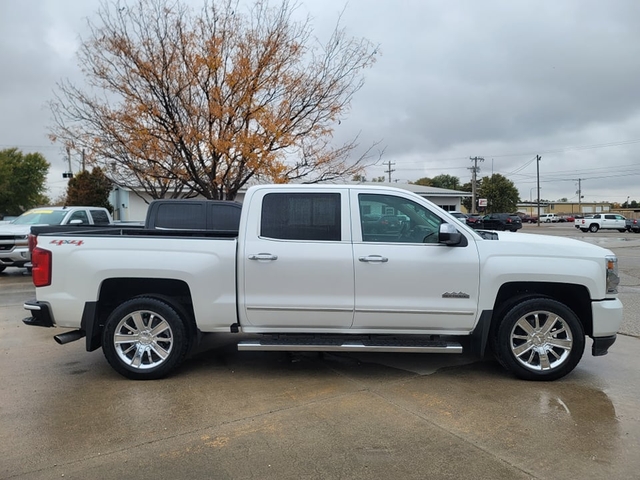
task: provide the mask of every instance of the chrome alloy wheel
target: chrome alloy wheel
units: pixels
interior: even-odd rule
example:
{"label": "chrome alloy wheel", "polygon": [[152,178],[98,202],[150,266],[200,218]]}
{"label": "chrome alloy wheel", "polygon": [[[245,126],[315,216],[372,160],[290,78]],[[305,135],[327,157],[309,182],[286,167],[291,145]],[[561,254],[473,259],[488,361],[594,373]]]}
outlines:
{"label": "chrome alloy wheel", "polygon": [[516,360],[527,369],[534,371],[550,371],[559,367],[569,358],[574,343],[571,329],[563,318],[554,313],[547,311],[534,311],[528,313],[517,320],[510,334],[510,348]]}
{"label": "chrome alloy wheel", "polygon": [[137,310],[128,314],[120,320],[115,329],[113,341],[117,355],[123,363],[133,368],[141,370],[150,369],[162,364],[171,353],[174,342],[172,328],[166,320],[155,312],[147,310]]}

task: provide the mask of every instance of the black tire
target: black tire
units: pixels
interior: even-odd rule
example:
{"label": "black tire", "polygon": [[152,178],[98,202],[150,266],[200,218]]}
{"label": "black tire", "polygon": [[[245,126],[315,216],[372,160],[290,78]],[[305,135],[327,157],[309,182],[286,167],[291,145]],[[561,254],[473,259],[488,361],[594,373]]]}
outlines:
{"label": "black tire", "polygon": [[497,329],[496,335],[492,338],[493,350],[499,362],[508,370],[518,377],[525,380],[548,381],[559,379],[572,371],[581,360],[585,347],[585,337],[583,327],[574,312],[563,304],[555,300],[543,297],[536,297],[524,301],[507,311]]}
{"label": "black tire", "polygon": [[[167,375],[183,361],[189,349],[190,340],[185,323],[186,319],[182,319],[175,309],[161,300],[145,297],[137,297],[123,303],[110,314],[105,325],[102,342],[103,352],[110,365],[120,374],[130,379],[141,380],[159,379]],[[126,339],[131,335],[131,342]]]}
{"label": "black tire", "polygon": [[624,233],[628,230],[624,229],[619,229],[617,230],[621,233]]}
{"label": "black tire", "polygon": [[582,228],[580,230],[584,233],[586,233],[590,230],[587,228]]}
{"label": "black tire", "polygon": [[591,224],[589,227],[589,231],[593,233],[595,233],[599,230],[599,226],[596,224]]}

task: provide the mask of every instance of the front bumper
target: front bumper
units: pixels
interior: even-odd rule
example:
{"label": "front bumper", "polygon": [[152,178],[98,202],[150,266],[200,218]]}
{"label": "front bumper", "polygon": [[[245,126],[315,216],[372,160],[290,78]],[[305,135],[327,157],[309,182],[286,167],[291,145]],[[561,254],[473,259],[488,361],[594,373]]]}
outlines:
{"label": "front bumper", "polygon": [[32,316],[23,319],[23,323],[30,326],[53,327],[55,326],[50,311],[49,305],[43,302],[39,302],[35,299],[24,302],[24,308],[30,312]]}
{"label": "front bumper", "polygon": [[591,336],[594,338],[601,337],[608,337],[616,335],[623,320],[623,305],[619,298],[594,301],[592,303],[592,307],[593,327]]}
{"label": "front bumper", "polygon": [[0,250],[0,266],[4,266],[8,267],[12,266],[21,267],[25,266],[28,263],[30,263],[29,252],[28,247],[17,247],[8,251],[4,250]]}

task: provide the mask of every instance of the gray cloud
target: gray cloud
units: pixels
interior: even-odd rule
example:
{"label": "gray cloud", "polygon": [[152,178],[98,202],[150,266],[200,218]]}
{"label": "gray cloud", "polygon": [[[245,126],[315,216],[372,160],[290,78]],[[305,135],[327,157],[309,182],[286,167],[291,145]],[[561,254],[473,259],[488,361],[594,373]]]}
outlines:
{"label": "gray cloud", "polygon": [[[382,57],[366,74],[366,86],[356,95],[349,115],[335,131],[336,142],[348,140],[360,131],[363,147],[378,139],[387,147],[382,161],[395,163],[393,178],[407,180],[449,172],[468,182],[469,156],[485,155],[482,174],[498,173],[510,174],[524,198],[529,198],[536,166],[532,164],[512,175],[538,152],[544,156],[540,166],[544,198],[575,196],[574,178],[586,178],[583,187],[586,199],[624,201],[628,195],[640,201],[640,191],[635,187],[640,176],[640,142],[587,149],[566,149],[577,146],[600,145],[640,139],[640,96],[637,92],[637,80],[640,76],[640,3],[634,0],[598,1],[566,0],[562,2],[489,0],[444,2],[433,0],[408,0],[401,2],[326,0],[301,4],[300,14],[310,13],[319,36],[325,39],[343,9],[342,24],[351,35],[363,36],[380,45]],[[1,2],[0,7],[0,61],[4,68],[0,80],[0,148],[16,144],[42,151],[53,165],[52,190],[64,188],[60,173],[66,168],[60,151],[45,139],[49,113],[45,106],[58,80],[68,77],[80,81],[73,51],[86,26],[83,19],[97,9],[98,0],[43,2]],[[383,175],[386,167],[380,165],[369,168],[368,177]]]}

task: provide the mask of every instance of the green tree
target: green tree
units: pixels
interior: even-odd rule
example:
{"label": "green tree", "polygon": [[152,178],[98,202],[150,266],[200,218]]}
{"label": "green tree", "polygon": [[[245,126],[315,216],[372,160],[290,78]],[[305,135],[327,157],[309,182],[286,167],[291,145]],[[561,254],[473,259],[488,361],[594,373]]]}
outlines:
{"label": "green tree", "polygon": [[113,214],[113,207],[108,200],[109,194],[112,188],[112,182],[105,175],[100,167],[95,167],[90,173],[85,170],[75,175],[68,183],[66,199],[66,205],[72,205],[95,206],[107,208]]}
{"label": "green tree", "polygon": [[432,186],[432,182],[431,178],[427,177],[423,177],[413,182],[413,183],[417,185],[426,186]]}
{"label": "green tree", "polygon": [[508,213],[515,212],[517,208],[517,204],[519,200],[519,193],[513,182],[502,175],[498,174],[483,177],[480,187],[477,190],[478,193],[477,198],[487,198],[487,212],[497,212]]}
{"label": "green tree", "polygon": [[46,195],[46,178],[50,165],[40,153],[34,153],[24,154],[16,148],[0,150],[0,215],[18,215],[29,209],[39,205],[47,204],[49,200]]}
{"label": "green tree", "polygon": [[431,179],[431,186],[439,188],[442,188],[456,190],[460,187],[460,179],[454,176],[446,174],[442,174],[436,176]]}

